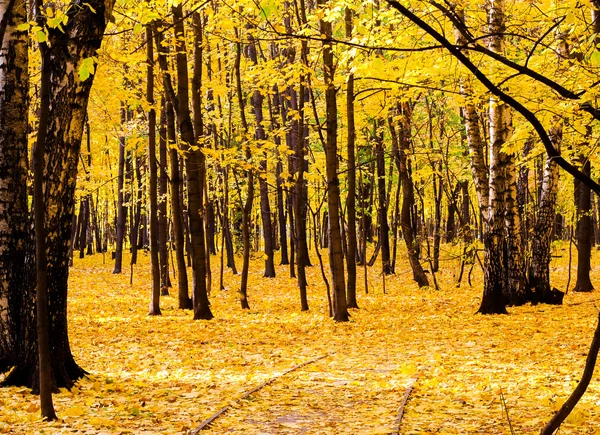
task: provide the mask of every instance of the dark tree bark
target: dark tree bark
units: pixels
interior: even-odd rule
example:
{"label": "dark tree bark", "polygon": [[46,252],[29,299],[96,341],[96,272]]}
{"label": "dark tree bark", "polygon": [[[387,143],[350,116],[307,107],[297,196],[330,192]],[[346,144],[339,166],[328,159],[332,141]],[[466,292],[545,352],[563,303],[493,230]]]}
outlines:
{"label": "dark tree bark", "polygon": [[[267,160],[264,151],[261,151],[260,161],[259,159],[260,173],[259,182],[261,215],[263,226],[263,235],[266,255],[264,277],[276,277],[274,264],[273,245],[273,235],[270,204],[266,177],[267,169]],[[252,105],[255,118],[255,137],[258,143],[258,147],[261,149],[266,138],[265,130],[263,124],[264,119],[263,112],[263,105],[264,97],[257,87],[252,94]],[[247,51],[249,59],[253,65],[258,66],[258,61],[256,43],[251,35]]]}
{"label": "dark tree bark", "polygon": [[[297,126],[298,130],[298,134],[295,152],[295,164],[296,180],[293,197],[296,235],[295,236],[297,253],[296,259],[298,286],[300,291],[301,311],[307,311],[309,308],[307,297],[307,284],[306,269],[308,257],[307,256],[307,247],[306,222],[305,218],[307,211],[307,203],[303,200],[306,181],[304,177],[305,171],[305,157],[306,151],[304,137],[305,122],[304,109],[305,105],[303,99],[301,99],[298,107],[299,119]],[[304,85],[304,75],[300,80],[300,95],[303,95]]]}
{"label": "dark tree bark", "polygon": [[161,100],[161,111],[159,133],[158,194],[158,232],[159,254],[159,260],[161,284],[161,295],[165,296],[169,295],[169,289],[171,286],[170,273],[169,275],[168,238],[169,228],[167,212],[168,171],[167,146],[167,124],[166,105],[164,97]]}
{"label": "dark tree bark", "polygon": [[[281,139],[279,135],[275,135],[275,142],[278,146],[278,150],[276,170],[277,216],[278,220],[279,240],[279,247],[281,254],[281,265],[289,265],[286,221],[285,208],[285,201],[283,183],[286,181],[282,179],[283,165],[282,160],[284,157],[279,152],[279,146],[281,143]],[[273,106],[271,112],[271,122],[274,132],[280,128],[280,123],[278,119],[281,112],[281,96],[278,88],[275,84],[273,91]]]}
{"label": "dark tree bark", "polygon": [[[53,386],[70,388],[85,372],[75,363],[70,349],[67,326],[67,286],[69,270],[69,252],[77,173],[87,105],[93,77],[81,81],[78,72],[78,67],[82,59],[96,56],[106,25],[106,19],[110,17],[114,1],[90,0],[90,8],[69,7],[69,20],[62,31],[50,30],[50,45],[48,65],[50,80],[49,94],[52,104],[49,110],[48,125],[46,129],[43,194],[47,212],[44,227],[46,234],[48,304],[50,348]],[[24,325],[15,366],[5,382],[11,385],[25,385],[37,389],[38,378],[37,342],[35,338],[35,321],[25,316],[21,320]],[[23,293],[23,306],[31,307],[33,297],[30,289]]]}
{"label": "dark tree bark", "polygon": [[[137,181],[137,186],[135,194],[135,205],[131,208],[133,211],[133,218],[130,232],[131,254],[130,266],[132,266],[132,272],[133,270],[133,265],[137,264],[138,251],[140,247],[139,243],[143,238],[140,233],[140,231],[142,220],[142,174],[141,170],[142,162],[140,157],[135,157],[135,177]],[[133,189],[133,179],[131,185]]]}
{"label": "dark tree bark", "polygon": [[185,244],[183,214],[181,200],[181,192],[183,185],[183,181],[180,174],[180,169],[178,152],[175,146],[176,142],[175,119],[172,103],[169,100],[166,105],[167,129],[167,138],[171,148],[170,152],[171,184],[171,208],[177,269],[178,289],[178,305],[179,309],[192,309],[192,302],[188,290],[188,278],[184,248]]}
{"label": "dark tree bark", "polygon": [[389,226],[387,215],[387,202],[386,185],[385,162],[385,156],[383,132],[383,122],[377,119],[374,123],[374,136],[377,167],[378,206],[379,240],[383,266],[383,273],[387,275],[392,273],[390,257]]}
{"label": "dark tree bark", "polygon": [[79,248],[80,252],[79,254],[79,258],[84,258],[87,244],[87,237],[89,221],[89,202],[87,196],[82,198],[80,202],[80,217],[81,223],[79,237]]}
{"label": "dark tree bark", "polygon": [[[47,131],[49,120],[50,98],[50,89],[49,48],[47,43],[40,43],[42,66],[40,93],[40,111],[37,138],[33,153],[34,191],[33,195],[35,240],[36,276],[36,324],[37,328],[39,388],[42,418],[46,420],[56,420],[57,416],[54,409],[52,397],[52,374],[49,333],[50,326],[48,308],[48,291],[47,287],[48,269],[46,250],[45,214],[46,215],[43,186],[44,178],[44,163]],[[41,0],[36,0],[35,9],[38,23],[43,24]]]}
{"label": "dark tree bark", "polygon": [[[171,101],[177,102],[176,110],[181,138],[187,153],[185,161],[188,199],[188,213],[190,232],[193,279],[193,292],[194,320],[211,320],[213,316],[209,304],[207,288],[206,245],[204,227],[203,190],[204,186],[205,164],[204,156],[200,149],[191,149],[196,143],[197,136],[194,130],[189,108],[189,79],[182,5],[177,5],[172,8],[176,41],[177,96],[171,86],[167,88],[170,94]],[[195,30],[195,50],[201,48],[202,41],[198,39],[198,32]],[[161,67],[165,73],[167,69],[165,64],[165,68]],[[195,123],[198,128],[198,120]],[[196,50],[195,55],[199,56]],[[196,133],[200,135],[201,131]],[[170,80],[170,76],[166,76]]]}
{"label": "dark tree bark", "polygon": [[238,273],[236,268],[234,250],[229,217],[229,188],[228,184],[229,172],[229,168],[225,168],[223,172],[223,189],[224,193],[223,198],[223,204],[221,216],[221,221],[224,241],[227,257],[227,267],[230,267],[234,276]]}
{"label": "dark tree bark", "polygon": [[[240,287],[240,303],[242,309],[249,309],[247,288],[249,268],[251,243],[250,238],[250,219],[252,208],[254,193],[254,177],[252,168],[246,169],[247,185],[247,193],[246,200],[241,208],[242,218],[243,259]],[[242,49],[240,41],[236,45],[235,72],[236,88],[242,128],[247,137],[248,133],[248,126],[245,113],[245,108],[244,99],[242,91],[240,66]],[[245,155],[247,162],[252,158],[249,145],[244,143],[245,151]],[[240,203],[241,201],[241,193],[240,195]]]}
{"label": "dark tree bark", "polygon": [[[327,196],[327,202],[329,210],[329,224],[330,246],[329,253],[333,287],[333,298],[334,320],[338,322],[344,322],[349,320],[346,297],[344,262],[341,236],[339,211],[340,201],[340,191],[338,173],[337,144],[337,112],[336,91],[333,78],[335,73],[333,50],[331,42],[323,41],[323,57],[324,79],[326,87],[325,97],[326,103],[326,127],[327,137],[325,149],[326,165],[326,178],[328,187]],[[324,20],[320,20],[320,30],[327,40],[332,37],[332,23]],[[324,8],[327,2],[323,0],[317,0],[317,4]]]}
{"label": "dark tree bark", "polygon": [[154,58],[153,35],[151,25],[147,25],[146,30],[147,66],[147,87],[146,98],[150,109],[148,113],[148,154],[149,176],[150,224],[150,241],[151,273],[152,280],[151,285],[151,299],[149,315],[161,315],[160,304],[161,287],[159,253],[158,192],[158,183],[156,153],[156,113],[154,107]]}
{"label": "dark tree bark", "polygon": [[455,241],[456,237],[457,230],[456,225],[457,216],[461,216],[458,210],[458,197],[460,190],[461,186],[461,182],[457,182],[455,189],[453,189],[451,195],[448,199],[448,212],[446,220],[446,226],[445,237],[446,243],[451,243]]}
{"label": "dark tree bark", "polygon": [[[577,226],[577,245],[578,251],[577,280],[573,291],[582,292],[588,292],[594,289],[590,279],[591,259],[592,241],[593,233],[592,229],[591,208],[591,191],[590,187],[578,181],[575,181],[575,190],[576,206],[578,219]],[[589,160],[582,160],[582,172],[588,176],[591,176],[591,164]]]}
{"label": "dark tree bark", "polygon": [[[348,177],[347,184],[348,189],[346,205],[348,216],[347,245],[347,256],[346,265],[348,277],[347,286],[347,302],[348,308],[358,308],[356,293],[356,279],[357,272],[356,268],[357,252],[356,213],[356,167],[355,146],[356,132],[355,123],[354,92],[354,73],[349,73],[346,87],[347,123],[347,139]],[[351,39],[353,31],[353,14],[350,8],[346,6],[345,15],[345,25],[346,37]]]}
{"label": "dark tree bark", "polygon": [[[117,183],[118,188],[116,232],[115,267],[113,271],[114,274],[122,273],[122,263],[123,247],[125,236],[125,230],[128,211],[125,201],[125,183],[126,151],[125,152],[126,139],[122,131],[119,138],[120,145],[119,150],[118,172]],[[121,126],[124,130],[127,117],[126,110],[123,103],[121,103]]]}
{"label": "dark tree bark", "polygon": [[412,178],[410,172],[410,161],[408,155],[410,148],[412,117],[412,109],[409,102],[404,102],[399,104],[398,110],[401,117],[398,132],[393,134],[397,134],[399,147],[398,157],[396,163],[402,185],[403,197],[401,209],[401,224],[403,237],[406,245],[410,264],[413,272],[413,278],[420,287],[428,286],[429,282],[421,264],[420,264],[416,250],[414,237],[415,231],[413,220],[415,205],[414,187]]}

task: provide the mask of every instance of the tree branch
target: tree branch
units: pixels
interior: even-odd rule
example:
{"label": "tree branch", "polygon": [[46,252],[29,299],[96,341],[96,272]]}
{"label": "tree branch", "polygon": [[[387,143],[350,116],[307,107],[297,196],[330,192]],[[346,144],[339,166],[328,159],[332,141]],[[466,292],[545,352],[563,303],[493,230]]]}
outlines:
{"label": "tree branch", "polygon": [[[533,113],[513,97],[502,91],[499,87],[489,80],[483,72],[476,66],[471,61],[461,50],[428,24],[396,0],[386,0],[390,5],[435,39],[469,70],[489,91],[520,114],[533,126],[541,140],[545,148],[549,158],[555,161],[558,165],[575,178],[582,182],[596,193],[600,195],[600,185],[563,158],[560,153],[554,146],[545,128]],[[600,119],[600,111],[594,108],[589,105],[588,109],[585,104],[580,107],[584,110],[594,114],[596,119]],[[579,98],[574,93],[575,99]]]}
{"label": "tree branch", "polygon": [[599,314],[598,321],[588,355],[582,377],[577,386],[570,396],[545,427],[541,430],[540,435],[552,435],[555,431],[562,423],[566,419],[585,392],[591,380],[594,370],[598,353],[600,349],[600,312]]}

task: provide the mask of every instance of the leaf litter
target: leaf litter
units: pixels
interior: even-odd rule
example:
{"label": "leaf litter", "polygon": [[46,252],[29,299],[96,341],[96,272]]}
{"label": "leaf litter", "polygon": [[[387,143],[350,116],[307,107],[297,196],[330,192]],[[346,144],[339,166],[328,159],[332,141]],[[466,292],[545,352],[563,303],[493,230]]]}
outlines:
{"label": "leaf litter", "polygon": [[[276,279],[263,279],[260,257],[252,263],[249,288],[251,310],[241,311],[235,291],[212,290],[211,302],[216,318],[209,322],[191,320],[191,312],[176,310],[176,295],[162,298],[163,316],[146,316],[150,292],[147,256],[142,256],[131,287],[128,275],[113,275],[111,265],[102,263],[101,255],[76,260],[70,276],[69,321],[71,344],[77,361],[91,374],[70,391],[63,390],[53,398],[60,420],[52,423],[40,421],[38,399],[25,388],[0,388],[0,434],[188,434],[225,405],[232,407],[200,434],[395,434],[398,409],[408,389],[413,386],[403,411],[400,434],[510,434],[501,398],[502,391],[515,433],[537,433],[568,396],[580,377],[596,320],[595,294],[568,293],[564,306],[529,306],[509,308],[509,316],[476,316],[483,281],[479,270],[474,273],[473,287],[456,288],[453,273],[457,265],[449,265],[437,275],[442,290],[420,289],[410,280],[410,272],[386,277],[386,294],[382,294],[382,276],[370,270],[368,296],[358,284],[360,310],[353,310],[349,324],[335,324],[328,318],[325,292],[318,267],[308,268],[310,312],[299,312],[298,290],[285,265],[278,267]],[[588,390],[559,432],[563,434],[600,433],[600,378],[596,372]],[[329,356],[285,375],[241,400],[244,393],[297,365],[325,354]],[[563,289],[567,278],[565,259],[555,259],[552,266],[553,285]],[[240,278],[226,271],[226,288],[236,289]],[[398,271],[409,266],[400,261]],[[600,277],[592,270],[593,283]]]}

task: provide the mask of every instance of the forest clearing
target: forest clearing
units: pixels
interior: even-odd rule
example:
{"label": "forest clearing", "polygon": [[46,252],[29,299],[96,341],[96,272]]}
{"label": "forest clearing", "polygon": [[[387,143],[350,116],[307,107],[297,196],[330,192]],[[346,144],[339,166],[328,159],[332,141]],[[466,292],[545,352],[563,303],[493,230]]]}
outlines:
{"label": "forest clearing", "polygon": [[[102,264],[101,254],[75,260],[70,282],[69,323],[76,360],[90,373],[70,393],[64,390],[54,396],[60,420],[50,423],[40,421],[38,400],[26,388],[0,388],[0,433],[25,434],[187,434],[224,406],[265,381],[298,364],[326,355],[323,359],[280,378],[237,404],[200,434],[394,434],[398,409],[408,388],[413,385],[401,424],[401,434],[511,434],[502,401],[504,396],[515,433],[536,433],[569,395],[581,374],[597,316],[597,294],[568,293],[563,306],[525,306],[512,309],[510,316],[484,316],[475,314],[480,302],[482,277],[479,265],[474,269],[471,288],[466,282],[457,290],[453,273],[459,263],[447,264],[439,276],[440,290],[420,289],[404,272],[386,278],[386,295],[382,291],[382,275],[372,272],[368,296],[359,290],[360,310],[351,310],[351,321],[340,326],[328,321],[326,291],[317,265],[308,269],[310,312],[298,312],[296,283],[282,272],[277,278],[264,279],[258,273],[250,274],[249,293],[252,309],[240,311],[235,289],[240,277],[226,273],[226,291],[212,290],[211,307],[217,316],[211,322],[190,322],[191,312],[176,309],[176,296],[163,297],[163,316],[147,316],[148,255],[142,255],[131,286],[127,274],[113,276],[110,264]],[[600,434],[600,382],[596,373],[582,401],[560,430],[560,434]],[[563,289],[567,278],[568,250],[552,263],[552,279]],[[398,268],[405,272],[411,267],[404,261]]]}

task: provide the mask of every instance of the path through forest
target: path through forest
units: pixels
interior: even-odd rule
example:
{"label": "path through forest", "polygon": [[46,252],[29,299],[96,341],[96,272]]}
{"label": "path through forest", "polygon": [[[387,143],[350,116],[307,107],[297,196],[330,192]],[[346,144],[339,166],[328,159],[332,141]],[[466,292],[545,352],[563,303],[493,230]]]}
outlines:
{"label": "path through forest", "polygon": [[[287,267],[279,266],[276,279],[263,279],[260,272],[251,272],[249,289],[250,311],[241,312],[235,290],[239,277],[226,273],[226,291],[213,289],[211,299],[214,321],[191,321],[191,313],[176,310],[176,295],[162,298],[163,317],[146,316],[150,292],[147,258],[144,254],[130,287],[128,275],[113,275],[111,264],[102,264],[102,255],[76,260],[71,276],[70,311],[71,344],[77,359],[91,374],[71,392],[64,391],[54,397],[60,421],[50,424],[39,422],[38,400],[23,389],[0,389],[0,433],[91,434],[188,434],[224,406],[233,405],[201,434],[360,434],[393,433],[398,409],[408,387],[414,383],[402,423],[401,434],[457,433],[510,434],[502,401],[504,396],[516,433],[537,433],[574,386],[582,370],[596,318],[596,294],[567,294],[564,306],[527,306],[511,309],[508,316],[475,316],[481,293],[481,274],[475,270],[472,289],[465,283],[457,290],[449,267],[438,278],[442,290],[420,289],[412,282],[407,263],[398,265],[399,274],[386,279],[387,294],[383,294],[381,276],[371,274],[369,295],[359,292],[360,310],[353,311],[349,324],[334,324],[327,316],[325,290],[320,283],[318,267],[309,268],[309,289],[310,312],[300,313],[295,280],[287,278]],[[588,392],[560,433],[595,433],[600,431],[600,378],[595,374]],[[284,375],[243,400],[238,400],[244,393],[295,366],[324,355],[328,356]],[[557,258],[552,265],[554,283],[561,288],[566,282],[566,258]]]}

